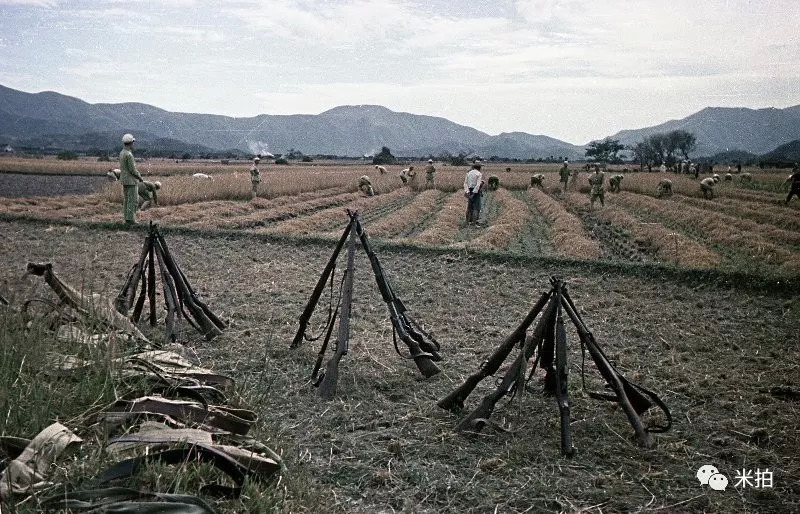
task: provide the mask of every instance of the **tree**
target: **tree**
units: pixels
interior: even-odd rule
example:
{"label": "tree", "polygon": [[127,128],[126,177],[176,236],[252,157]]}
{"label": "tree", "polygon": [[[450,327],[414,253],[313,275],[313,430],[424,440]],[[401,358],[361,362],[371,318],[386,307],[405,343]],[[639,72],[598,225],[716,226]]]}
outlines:
{"label": "tree", "polygon": [[65,150],[60,152],[57,154],[57,159],[60,160],[76,160],[78,159],[78,155],[74,152],[69,150]]}
{"label": "tree", "polygon": [[692,133],[682,130],[676,130],[671,133],[676,141],[676,147],[683,155],[685,159],[689,160],[689,154],[696,146],[696,136]]}
{"label": "tree", "polygon": [[373,164],[376,164],[380,165],[385,164],[392,164],[396,163],[396,159],[391,153],[390,149],[384,145],[381,150],[378,154],[373,157]]}
{"label": "tree", "polygon": [[615,162],[619,161],[618,153],[624,149],[624,145],[620,144],[619,140],[615,140],[610,138],[606,138],[601,141],[594,141],[589,144],[585,153],[585,157],[589,157],[601,162]]}

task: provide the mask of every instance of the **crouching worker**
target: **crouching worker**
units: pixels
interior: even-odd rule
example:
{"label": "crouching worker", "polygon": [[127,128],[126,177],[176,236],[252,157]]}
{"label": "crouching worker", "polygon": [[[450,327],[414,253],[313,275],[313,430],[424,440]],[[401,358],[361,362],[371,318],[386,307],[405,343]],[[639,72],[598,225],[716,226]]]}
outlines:
{"label": "crouching worker", "polygon": [[107,179],[111,182],[115,182],[119,180],[121,174],[121,170],[117,168],[113,168],[115,169],[109,169],[107,173],[106,174]]}
{"label": "crouching worker", "polygon": [[144,181],[138,184],[139,208],[141,210],[146,210],[153,206],[157,206],[157,190],[161,189],[161,184],[158,180],[154,182]]}
{"label": "crouching worker", "polygon": [[672,181],[668,179],[661,179],[658,184],[656,192],[656,196],[659,198],[666,197],[670,197],[672,194]]}
{"label": "crouching worker", "polygon": [[714,187],[717,182],[713,177],[708,177],[703,179],[700,183],[701,191],[703,192],[704,198],[709,199],[714,199]]}
{"label": "crouching worker", "polygon": [[374,196],[375,194],[374,190],[371,184],[370,178],[366,175],[364,175],[359,178],[358,187],[365,195],[370,196]]}
{"label": "crouching worker", "polygon": [[536,174],[531,177],[530,182],[530,187],[543,187],[543,183],[545,176],[542,174]]}
{"label": "crouching worker", "polygon": [[624,179],[624,175],[619,174],[612,176],[609,180],[609,191],[612,192],[616,192],[616,193],[620,192],[621,181]]}

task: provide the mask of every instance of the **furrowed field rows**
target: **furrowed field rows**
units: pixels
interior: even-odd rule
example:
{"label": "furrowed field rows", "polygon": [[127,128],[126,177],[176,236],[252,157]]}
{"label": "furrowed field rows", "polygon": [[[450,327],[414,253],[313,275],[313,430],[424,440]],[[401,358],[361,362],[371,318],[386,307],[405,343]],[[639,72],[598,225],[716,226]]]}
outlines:
{"label": "furrowed field rows", "polygon": [[415,196],[413,200],[390,216],[385,217],[377,222],[371,224],[368,228],[368,233],[372,236],[388,238],[397,237],[401,237],[405,234],[411,231],[423,220],[438,209],[438,200],[441,193],[437,190],[431,189],[422,192]]}
{"label": "furrowed field rows", "polygon": [[796,246],[800,245],[800,233],[783,229],[770,225],[762,224],[749,219],[745,219],[738,215],[729,215],[720,213],[719,206],[709,202],[698,202],[697,207],[690,205],[690,201],[680,202],[685,210],[692,215],[711,217],[722,228],[728,228],[735,227],[743,233],[751,233],[771,241],[776,244],[784,246]]}
{"label": "furrowed field rows", "polygon": [[109,212],[113,209],[119,212],[121,211],[120,204],[112,204],[105,202],[100,195],[71,195],[55,197],[34,197],[11,199],[4,199],[0,206],[0,212],[16,214],[23,214],[46,218],[55,217],[80,217],[92,214],[96,212]]}
{"label": "furrowed field rows", "polygon": [[[681,266],[692,268],[707,268],[716,266],[722,259],[717,253],[688,237],[656,223],[649,223],[643,222],[629,212],[620,207],[607,202],[603,208],[595,210],[593,214],[601,219],[609,222],[614,226],[621,227],[629,233],[634,240],[644,243],[656,259],[666,262],[671,262]],[[586,207],[589,202],[585,195],[578,193],[568,193],[566,197],[567,203],[574,207]]]}
{"label": "furrowed field rows", "polygon": [[746,218],[758,223],[772,226],[786,230],[800,231],[800,219],[795,212],[788,210],[784,205],[776,206],[759,202],[736,200],[722,197],[718,197],[711,201],[707,200],[687,197],[680,195],[676,195],[671,199],[693,206],[715,210],[735,217]]}
{"label": "furrowed field rows", "polygon": [[551,222],[552,234],[551,239],[557,254],[584,259],[595,259],[601,256],[601,250],[598,242],[589,238],[583,229],[583,225],[580,219],[570,213],[557,201],[538,188],[529,188],[528,193],[532,199],[537,210]]}
{"label": "furrowed field rows", "polygon": [[312,193],[304,193],[296,196],[280,197],[273,200],[258,198],[243,205],[252,205],[246,212],[231,214],[225,212],[220,214],[212,213],[212,220],[200,220],[190,223],[190,226],[207,227],[230,229],[247,229],[306,215],[315,211],[344,204],[358,197],[359,193],[344,193],[341,188],[328,189],[326,196]]}
{"label": "furrowed field rows", "polygon": [[461,222],[465,219],[466,205],[466,201],[464,197],[463,190],[460,189],[447,198],[432,223],[424,230],[416,236],[411,238],[412,242],[433,245],[445,245],[453,242],[458,231]]}
{"label": "furrowed field rows", "polygon": [[759,265],[763,263],[780,267],[787,271],[795,273],[800,270],[800,255],[780,247],[762,237],[762,230],[743,230],[730,221],[742,221],[709,211],[633,193],[623,192],[615,196],[615,202],[640,212],[655,214],[667,220],[668,224],[676,224],[689,233],[693,232],[709,241],[722,245],[730,251],[742,254],[749,261],[749,265]]}
{"label": "furrowed field rows", "polygon": [[[347,219],[343,206],[338,206],[318,211],[309,216],[296,218],[274,224],[268,227],[260,228],[255,231],[260,232],[282,234],[294,234],[301,235],[315,233],[324,233],[338,226],[345,226]],[[356,209],[362,212],[398,201],[402,202],[412,197],[412,192],[406,188],[401,188],[389,193],[371,197],[359,196],[349,203],[348,208]]]}
{"label": "furrowed field rows", "polygon": [[375,204],[369,208],[360,213],[360,218],[365,226],[370,226],[394,215],[395,212],[403,208],[411,202],[412,202],[416,195],[411,189],[408,189],[406,194],[389,198],[388,195],[382,195],[384,200]]}
{"label": "furrowed field rows", "polygon": [[532,198],[527,191],[517,191],[514,195],[528,206],[530,214],[530,218],[528,222],[516,239],[511,241],[507,248],[510,252],[527,255],[552,255],[553,251],[549,235],[550,227],[550,223],[536,208]]}
{"label": "furrowed field rows", "polygon": [[491,194],[499,207],[499,214],[487,229],[468,243],[466,247],[473,248],[506,249],[515,238],[519,236],[525,226],[531,219],[531,213],[527,204],[517,198],[507,189],[501,188]]}

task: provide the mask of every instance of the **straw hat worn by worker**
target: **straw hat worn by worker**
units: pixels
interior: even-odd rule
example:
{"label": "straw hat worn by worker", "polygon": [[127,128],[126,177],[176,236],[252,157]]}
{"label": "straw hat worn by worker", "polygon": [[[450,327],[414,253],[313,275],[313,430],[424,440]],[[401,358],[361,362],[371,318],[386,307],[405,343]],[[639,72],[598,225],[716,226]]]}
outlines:
{"label": "straw hat worn by worker", "polygon": [[126,224],[136,224],[135,215],[138,203],[138,195],[137,184],[144,181],[137,169],[132,152],[135,139],[132,134],[126,133],[122,138],[123,148],[120,154],[120,181],[123,186],[123,213]]}

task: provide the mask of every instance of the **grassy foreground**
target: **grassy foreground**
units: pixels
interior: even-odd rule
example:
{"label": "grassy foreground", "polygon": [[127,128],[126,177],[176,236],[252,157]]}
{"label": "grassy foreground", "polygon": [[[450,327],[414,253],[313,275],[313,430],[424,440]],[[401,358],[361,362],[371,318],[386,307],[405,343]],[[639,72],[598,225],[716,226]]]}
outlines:
{"label": "grassy foreground", "polygon": [[[376,247],[398,295],[443,345],[442,373],[428,380],[393,351],[391,326],[363,253],[358,255],[350,353],[342,360],[337,398],[328,404],[318,400],[308,379],[320,342],[288,350],[299,315],[332,248],[324,241],[302,245],[227,233],[224,237],[166,230],[171,249],[200,295],[231,325],[224,335],[208,344],[185,327],[182,338],[207,366],[236,378],[241,399],[259,414],[257,437],[283,455],[288,470],[278,483],[253,486],[239,504],[218,504],[222,511],[420,511],[424,512],[619,511],[791,512],[800,509],[797,418],[799,297],[793,292],[706,283],[696,274],[644,275],[618,268],[551,259],[516,261],[483,257],[461,251],[425,252],[406,247]],[[581,387],[581,351],[573,330],[569,330],[573,441],[579,451],[571,461],[560,456],[557,409],[554,400],[533,391],[499,406],[492,418],[512,431],[468,436],[452,432],[459,419],[434,405],[478,366],[525,315],[554,274],[564,276],[582,316],[602,347],[626,376],[658,392],[671,409],[676,424],[670,433],[655,436],[655,449],[637,448],[621,410],[588,397]],[[26,261],[50,261],[67,282],[116,293],[141,247],[143,232],[10,221],[0,223],[0,280],[16,297],[45,294],[41,284],[20,279]],[[45,376],[46,350],[58,349],[50,336],[34,331],[25,334],[13,318],[2,320],[2,433],[30,437],[42,426],[57,419],[68,423],[92,407],[115,398],[105,369],[75,382]],[[732,488],[737,468],[773,470],[774,488]],[[726,492],[700,486],[694,473],[702,465],[713,464],[732,481]],[[194,481],[155,469],[148,487],[194,489],[207,478],[202,474]],[[91,472],[92,465],[76,460],[63,467],[68,485]],[[469,410],[493,387],[490,378],[466,401]],[[601,389],[600,379],[587,361],[587,390]],[[328,307],[324,300],[311,326],[317,333]],[[34,500],[18,507],[35,512]]]}

